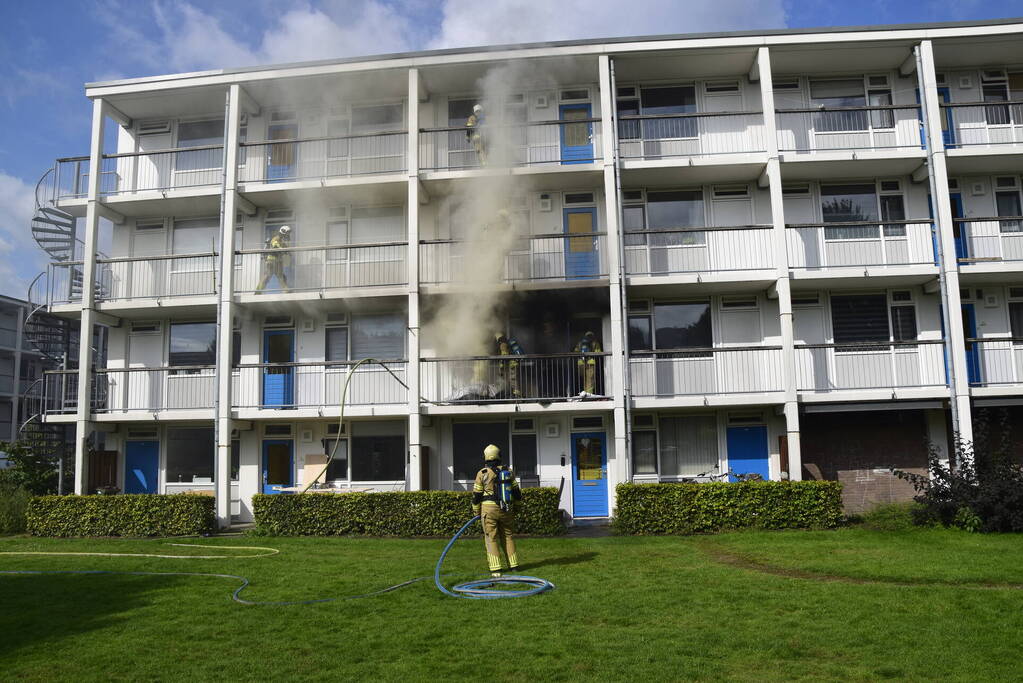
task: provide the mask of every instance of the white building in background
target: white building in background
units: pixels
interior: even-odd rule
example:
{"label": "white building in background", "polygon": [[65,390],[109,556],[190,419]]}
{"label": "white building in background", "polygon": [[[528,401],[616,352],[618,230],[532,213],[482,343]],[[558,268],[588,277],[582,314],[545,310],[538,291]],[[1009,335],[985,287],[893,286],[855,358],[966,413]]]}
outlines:
{"label": "white building in background", "polygon": [[[444,51],[144,78],[86,85],[94,110],[90,156],[58,160],[49,178],[49,210],[66,215],[81,249],[53,262],[47,275],[49,311],[99,330],[80,347],[77,369],[47,374],[46,420],[77,425],[77,492],[108,483],[128,492],[215,491],[221,522],[252,519],[251,495],[295,489],[317,473],[337,432],[339,388],[360,358],[387,360],[354,371],[339,451],[326,479],[340,490],[466,489],[487,443],[498,443],[527,485],[563,486],[562,507],[577,519],[609,516],[617,482],[724,479],[731,473],[842,480],[850,510],[910,493],[886,468],[924,468],[927,440],[947,450],[949,433],[970,436],[977,408],[1023,404],[1023,208],[1023,24],[1006,21],[865,29],[667,36]],[[487,227],[472,204],[477,187],[500,184],[514,236],[490,285],[464,281]],[[444,354],[454,339],[481,333],[513,335],[527,355],[515,359]],[[491,297],[502,329],[476,331],[437,322],[452,305]],[[267,238],[283,225],[292,226],[286,290],[275,277],[262,292]],[[464,125],[474,103],[487,102],[484,146],[503,150],[482,166]],[[573,353],[587,330],[599,337],[601,354]],[[117,126],[117,149],[103,148],[107,126]]]}

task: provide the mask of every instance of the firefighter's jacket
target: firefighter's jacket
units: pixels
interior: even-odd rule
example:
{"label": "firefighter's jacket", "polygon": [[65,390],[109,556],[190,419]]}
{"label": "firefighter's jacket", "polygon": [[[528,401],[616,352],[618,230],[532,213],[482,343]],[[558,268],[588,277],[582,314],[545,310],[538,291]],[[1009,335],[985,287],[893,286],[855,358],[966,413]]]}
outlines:
{"label": "firefighter's jacket", "polygon": [[[500,505],[498,486],[498,470],[508,470],[501,465],[496,469],[488,466],[481,469],[476,475],[473,489],[472,508],[474,514],[479,515],[483,505],[499,507]],[[512,474],[511,495],[513,500],[521,500],[521,491],[518,480]]]}

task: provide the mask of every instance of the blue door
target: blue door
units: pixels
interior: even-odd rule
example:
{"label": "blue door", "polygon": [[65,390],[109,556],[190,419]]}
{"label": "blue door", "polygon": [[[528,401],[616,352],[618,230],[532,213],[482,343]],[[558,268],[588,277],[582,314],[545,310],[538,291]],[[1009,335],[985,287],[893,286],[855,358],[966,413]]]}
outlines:
{"label": "blue door", "polygon": [[263,361],[265,365],[263,369],[263,406],[273,408],[293,407],[294,373],[294,339],[294,330],[264,330],[264,341]]}
{"label": "blue door", "polygon": [[[953,121],[952,108],[942,108],[942,113],[941,120],[943,144],[946,149],[955,147],[955,135]],[[941,87],[937,89],[939,105],[950,104],[950,92],[948,87]],[[920,130],[921,145],[926,149],[926,141],[923,127],[921,125]],[[916,102],[920,104],[920,96],[918,88],[916,91]],[[922,112],[918,108],[918,117],[922,122]]]}
{"label": "blue door", "polygon": [[[296,175],[296,166],[298,152],[297,143],[289,142],[269,145],[267,163],[267,181],[295,179]],[[270,126],[268,130],[268,140],[293,140],[297,138],[298,130],[296,123]]]}
{"label": "blue door", "polygon": [[604,433],[572,433],[572,460],[574,517],[608,517],[608,500],[606,438]]}
{"label": "blue door", "polygon": [[729,470],[729,481],[737,481],[736,474],[758,474],[765,480],[769,480],[769,459],[767,429],[765,425],[754,426],[728,427],[727,432],[727,453]]}
{"label": "blue door", "polygon": [[971,385],[981,382],[981,372],[978,344],[969,340],[976,338],[976,320],[974,307],[973,303],[963,303],[962,308],[962,322],[965,341],[965,346],[968,380]]}
{"label": "blue door", "polygon": [[564,123],[560,127],[561,160],[563,164],[569,164],[588,163],[594,160],[592,137],[591,108],[590,104],[578,104],[576,105],[561,105],[560,110],[560,120],[564,122],[579,121],[575,123]]}
{"label": "blue door", "polygon": [[157,494],[157,483],[159,456],[159,443],[155,441],[127,441],[125,445],[125,484],[124,489],[126,494]]}
{"label": "blue door", "polygon": [[570,237],[565,240],[565,267],[566,279],[589,279],[596,278],[599,272],[599,255],[597,249],[597,238],[594,234],[596,227],[596,208],[573,208],[564,210],[564,233],[572,235],[583,235],[578,237]]}
{"label": "blue door", "polygon": [[262,493],[267,494],[281,493],[278,487],[291,487],[294,483],[293,475],[294,469],[292,446],[291,440],[264,440],[263,445],[262,468]]}
{"label": "blue door", "polygon": [[959,219],[963,219],[963,205],[960,193],[950,193],[951,210],[953,219],[953,229],[957,259],[962,259],[969,258],[969,242],[965,224]]}

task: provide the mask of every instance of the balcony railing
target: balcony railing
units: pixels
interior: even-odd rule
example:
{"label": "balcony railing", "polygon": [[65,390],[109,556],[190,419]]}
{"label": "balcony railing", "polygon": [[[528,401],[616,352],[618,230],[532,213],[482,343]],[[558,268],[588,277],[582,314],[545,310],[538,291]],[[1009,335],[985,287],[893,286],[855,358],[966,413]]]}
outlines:
{"label": "balcony railing", "polygon": [[1023,143],[1023,101],[1014,100],[994,103],[950,103],[941,105],[943,117],[942,124],[944,141],[947,148],[1008,145]]}
{"label": "balcony railing", "polygon": [[778,346],[722,347],[633,352],[630,358],[631,393],[637,397],[661,397],[759,393],[783,390],[782,367],[782,347]]}
{"label": "balcony railing", "polygon": [[[329,289],[392,286],[407,285],[407,242],[389,242],[372,244],[301,247],[282,249],[239,250],[235,252],[235,291],[243,293],[251,292],[310,291]],[[287,282],[282,282],[278,276],[280,270]]]}
{"label": "balcony railing", "polygon": [[215,367],[207,365],[151,368],[99,369],[93,372],[92,389],[93,412],[104,413],[131,412],[135,411],[156,412],[171,410],[194,410],[209,409],[213,408],[216,391]]}
{"label": "balcony railing", "polygon": [[618,125],[619,153],[622,159],[644,159],[649,160],[678,157],[689,157],[762,152],[766,150],[766,137],[762,112],[701,112],[695,113],[633,116],[629,115],[620,116]]}
{"label": "balcony railing", "polygon": [[268,183],[401,172],[406,170],[407,131],[388,131],[355,135],[240,143],[238,181]]}
{"label": "balcony railing", "polygon": [[48,370],[43,372],[42,391],[39,398],[42,412],[48,415],[65,414],[74,414],[77,409],[79,374],[77,370]]}
{"label": "balcony railing", "polygon": [[834,344],[796,344],[795,351],[797,390],[810,393],[827,393],[841,390],[910,388],[943,386],[947,385],[944,340],[922,340],[907,342],[865,342]]}
{"label": "balcony railing", "polygon": [[[151,191],[161,191],[219,185],[222,181],[223,145],[207,146],[104,155],[101,161],[100,193],[104,195],[117,195]],[[86,197],[90,170],[88,156],[58,160],[55,184],[58,199]]]}
{"label": "balcony railing", "polygon": [[650,276],[713,271],[741,271],[773,268],[775,263],[772,241],[772,227],[768,225],[747,225],[743,226],[684,228],[628,232],[624,235],[626,271],[630,275]]}
{"label": "balcony railing", "polygon": [[[319,362],[243,364],[233,370],[233,403],[238,408],[288,409],[307,407],[339,406],[342,388],[355,362]],[[346,405],[406,405],[408,400],[406,360],[386,361],[389,372],[377,365],[366,365],[357,369],[352,377],[346,398]]]}
{"label": "balcony railing", "polygon": [[999,386],[1023,384],[1023,338],[1015,337],[1001,337],[1003,338],[965,339],[968,379],[971,386]]}
{"label": "balcony railing", "polygon": [[919,107],[915,105],[876,105],[872,106],[784,109],[776,111],[778,142],[779,150],[783,152],[803,152],[835,150],[876,150],[906,148],[923,148],[919,115]]}
{"label": "balcony railing", "polygon": [[[420,167],[424,170],[456,170],[486,167],[508,167],[590,163],[595,161],[601,156],[600,139],[600,119],[586,118],[567,121],[540,121],[517,125],[490,125],[477,129],[469,129],[463,126],[419,129]],[[477,152],[475,136],[478,130],[481,152]]]}
{"label": "balcony railing", "polygon": [[608,360],[609,354],[581,354],[487,356],[452,358],[424,358],[421,362],[422,392],[427,401],[434,403],[480,403],[538,401],[542,402],[578,399],[583,391],[586,398],[601,397],[611,391]]}
{"label": "balcony railing", "polygon": [[860,221],[819,224],[789,224],[787,233],[789,265],[792,269],[805,270],[855,266],[881,266],[935,264],[935,250],[931,224],[906,220],[881,223]]}
{"label": "balcony railing", "polygon": [[97,301],[127,300],[140,298],[185,297],[216,294],[217,253],[211,253],[97,259],[98,278],[101,286],[97,294]]}
{"label": "balcony railing", "polygon": [[[608,276],[607,233],[581,233],[570,237],[560,234],[537,235],[515,240],[505,257],[502,278],[506,282],[537,280],[542,281],[560,280],[564,281],[593,279]],[[481,252],[490,247],[470,242],[449,240],[430,240],[420,242],[421,283],[428,284],[463,282],[462,274],[466,272],[467,259],[478,258]]]}
{"label": "balcony railing", "polygon": [[[52,262],[48,265],[47,283],[46,281],[49,305],[75,303],[81,301],[84,261],[74,261]],[[97,299],[102,293],[102,284],[97,274],[97,278],[94,284]]]}
{"label": "balcony railing", "polygon": [[960,263],[966,265],[986,262],[1017,261],[1023,260],[1023,216],[972,218],[968,220],[955,220],[956,253]]}

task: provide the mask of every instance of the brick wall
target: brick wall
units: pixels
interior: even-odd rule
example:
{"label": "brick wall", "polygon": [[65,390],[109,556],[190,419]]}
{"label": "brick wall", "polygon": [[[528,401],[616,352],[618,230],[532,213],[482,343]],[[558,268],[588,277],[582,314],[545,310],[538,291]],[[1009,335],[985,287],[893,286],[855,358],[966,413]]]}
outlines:
{"label": "brick wall", "polygon": [[899,479],[889,472],[890,467],[921,474],[927,471],[927,437],[926,414],[923,410],[808,413],[800,417],[803,479],[837,480],[843,484],[843,503],[847,514],[857,514],[884,503],[911,500],[915,492],[909,483]]}

